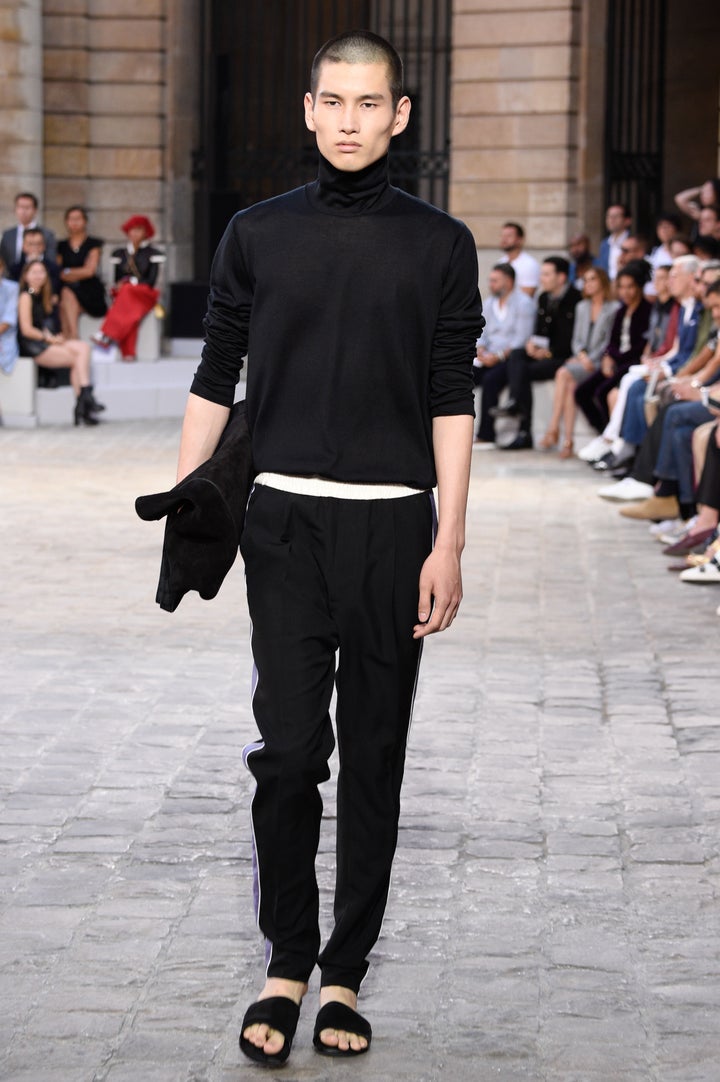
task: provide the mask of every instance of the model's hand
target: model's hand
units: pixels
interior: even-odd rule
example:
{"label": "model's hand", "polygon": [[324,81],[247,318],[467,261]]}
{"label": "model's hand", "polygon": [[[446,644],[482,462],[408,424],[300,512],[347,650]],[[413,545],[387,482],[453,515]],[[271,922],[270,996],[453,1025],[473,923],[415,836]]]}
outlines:
{"label": "model's hand", "polygon": [[601,364],[601,369],[602,375],[606,378],[612,378],[615,373],[615,364],[612,358],[606,354],[603,358]]}
{"label": "model's hand", "polygon": [[419,584],[418,624],[413,628],[413,637],[417,639],[436,632],[445,630],[452,622],[458,610],[462,597],[462,585],[459,555],[453,549],[436,547],[426,560],[421,570]]}

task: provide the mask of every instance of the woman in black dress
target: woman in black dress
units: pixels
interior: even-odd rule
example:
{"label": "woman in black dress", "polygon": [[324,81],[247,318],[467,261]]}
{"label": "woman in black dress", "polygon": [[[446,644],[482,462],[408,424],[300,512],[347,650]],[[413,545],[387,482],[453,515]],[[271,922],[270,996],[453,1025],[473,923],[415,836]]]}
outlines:
{"label": "woman in black dress", "polygon": [[53,322],[53,305],[52,292],[47,270],[40,260],[27,263],[22,272],[19,285],[18,312],[18,339],[21,355],[32,358],[39,367],[52,369],[69,367],[70,381],[76,396],[74,416],[75,424],[94,425],[98,423],[96,414],[106,408],[95,400],[91,383],[91,349],[89,343],[74,339],[67,340],[63,334],[56,334]]}
{"label": "woman in black dress", "polygon": [[62,286],[60,298],[60,314],[62,331],[66,338],[78,339],[78,322],[80,313],[84,312],[91,316],[102,317],[107,311],[105,288],[98,272],[103,241],[87,234],[88,215],[83,207],[76,205],[69,208],[64,215],[68,237],[58,243],[58,262],[61,268],[60,274]]}

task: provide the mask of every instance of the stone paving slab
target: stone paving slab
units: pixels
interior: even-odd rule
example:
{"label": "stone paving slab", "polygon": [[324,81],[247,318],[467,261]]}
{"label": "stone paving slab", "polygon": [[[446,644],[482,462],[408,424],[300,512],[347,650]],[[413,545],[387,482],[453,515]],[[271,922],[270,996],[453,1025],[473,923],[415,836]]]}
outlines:
{"label": "stone paving slab", "polygon": [[[597,482],[584,464],[535,453],[474,454],[463,610],[452,631],[427,643],[408,758],[399,847],[387,917],[361,1000],[376,1032],[372,1052],[349,1065],[323,1060],[310,1049],[316,982],[304,1007],[290,1065],[262,1078],[322,1082],[350,1073],[361,1082],[715,1082],[720,1076],[720,907],[718,900],[720,713],[718,590],[680,584],[643,527],[595,497]],[[95,429],[0,430],[2,693],[0,697],[0,1078],[9,1082],[235,1082],[260,1075],[237,1051],[239,1020],[261,983],[261,951],[250,904],[249,777],[241,767],[240,749],[252,735],[248,623],[239,561],[213,603],[188,596],[173,615],[153,604],[163,527],[134,517],[133,497],[171,485],[180,424],[155,421],[104,424]],[[319,866],[324,927],[331,910],[334,805],[329,784]]]}

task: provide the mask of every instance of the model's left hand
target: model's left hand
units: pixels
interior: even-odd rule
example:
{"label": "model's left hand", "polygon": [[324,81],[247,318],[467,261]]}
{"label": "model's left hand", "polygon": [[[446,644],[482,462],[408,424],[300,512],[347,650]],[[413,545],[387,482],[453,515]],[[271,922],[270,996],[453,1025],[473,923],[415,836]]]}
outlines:
{"label": "model's left hand", "polygon": [[456,615],[462,598],[462,582],[459,556],[453,549],[436,547],[426,560],[421,570],[419,584],[418,624],[413,628],[413,638],[418,639],[448,628]]}

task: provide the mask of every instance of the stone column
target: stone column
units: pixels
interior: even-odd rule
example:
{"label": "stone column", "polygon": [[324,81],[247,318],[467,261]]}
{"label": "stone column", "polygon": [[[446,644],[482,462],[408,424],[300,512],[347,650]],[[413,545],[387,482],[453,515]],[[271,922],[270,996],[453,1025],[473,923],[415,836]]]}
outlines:
{"label": "stone column", "polygon": [[0,4],[0,144],[3,149],[0,159],[0,223],[4,229],[14,224],[13,203],[15,194],[21,190],[31,190],[42,200],[43,188],[42,43],[42,21],[41,0],[3,0]]}
{"label": "stone column", "polygon": [[534,256],[563,251],[576,223],[578,158],[577,149],[579,4],[570,0],[502,0],[453,0],[452,161],[450,211],[465,220],[473,232],[481,256],[481,279],[498,253],[499,230],[504,220],[518,220],[526,229],[526,247]]}

